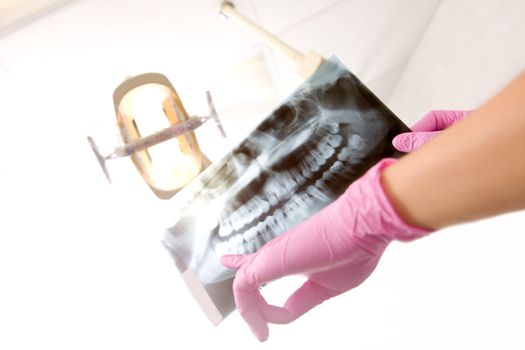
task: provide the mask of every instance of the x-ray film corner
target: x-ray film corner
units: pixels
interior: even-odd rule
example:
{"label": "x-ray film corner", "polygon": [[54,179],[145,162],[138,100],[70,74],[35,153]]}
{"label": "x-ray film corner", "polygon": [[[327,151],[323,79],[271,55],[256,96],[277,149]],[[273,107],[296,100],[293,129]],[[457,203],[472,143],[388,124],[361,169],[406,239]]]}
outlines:
{"label": "x-ray film corner", "polygon": [[392,147],[391,140],[395,135],[409,130],[376,96],[335,57],[331,57],[307,80],[288,97],[241,142],[223,158],[211,165],[170,201],[178,201],[174,218],[164,233],[163,244],[167,248],[184,280],[202,309],[213,324],[217,325],[235,309],[231,286],[235,272],[220,264],[220,257],[225,254],[254,253],[270,240],[303,221],[336,199],[348,186],[382,158],[402,156]]}
{"label": "x-ray film corner", "polygon": [[195,274],[193,273],[191,269],[186,269],[182,274],[183,279],[195,299],[201,308],[207,316],[214,326],[217,326],[224,318],[217,308],[215,304],[206,290]]}

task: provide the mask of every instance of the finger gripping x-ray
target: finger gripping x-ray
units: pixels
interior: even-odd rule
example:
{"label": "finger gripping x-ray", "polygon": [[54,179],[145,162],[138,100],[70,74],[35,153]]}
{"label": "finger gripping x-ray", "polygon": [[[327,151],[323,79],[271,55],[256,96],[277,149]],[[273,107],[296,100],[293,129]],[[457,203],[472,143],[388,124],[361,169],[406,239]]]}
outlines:
{"label": "finger gripping x-ray", "polygon": [[264,120],[251,134],[225,157],[208,168],[188,186],[186,193],[191,193],[186,205],[178,212],[172,226],[166,229],[163,243],[170,252],[181,272],[189,270],[196,276],[223,317],[234,309],[231,285],[235,272],[220,264],[221,255],[235,253],[253,253],[270,240],[303,221],[337,198],[355,180],[382,158],[400,156],[391,145],[392,138],[399,133],[410,130],[343,65],[333,57],[322,65],[314,75],[305,82]]}

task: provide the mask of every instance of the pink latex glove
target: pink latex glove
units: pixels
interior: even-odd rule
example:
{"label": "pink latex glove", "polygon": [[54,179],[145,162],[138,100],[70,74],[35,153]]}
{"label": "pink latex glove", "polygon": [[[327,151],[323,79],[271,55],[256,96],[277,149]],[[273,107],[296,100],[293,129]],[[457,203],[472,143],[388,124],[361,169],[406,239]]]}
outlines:
{"label": "pink latex glove", "polygon": [[392,142],[395,148],[403,152],[410,152],[421,147],[441,133],[441,131],[453,124],[467,117],[472,111],[446,110],[434,110],[425,114],[417,123],[412,126],[412,132],[404,133],[397,135]]}
{"label": "pink latex glove", "polygon": [[[384,250],[392,240],[412,240],[427,234],[428,230],[407,225],[397,214],[383,190],[381,183],[381,172],[396,160],[388,158],[382,160],[360,178],[350,185],[342,195],[329,205],[302,223],[270,241],[255,253],[243,255],[224,255],[220,261],[227,267],[237,270],[233,284],[235,302],[240,314],[260,341],[266,340],[269,335],[268,323],[289,323],[324,301],[358,286],[373,272]],[[308,280],[290,296],[283,308],[267,304],[258,289],[261,285],[290,274],[307,274]]]}

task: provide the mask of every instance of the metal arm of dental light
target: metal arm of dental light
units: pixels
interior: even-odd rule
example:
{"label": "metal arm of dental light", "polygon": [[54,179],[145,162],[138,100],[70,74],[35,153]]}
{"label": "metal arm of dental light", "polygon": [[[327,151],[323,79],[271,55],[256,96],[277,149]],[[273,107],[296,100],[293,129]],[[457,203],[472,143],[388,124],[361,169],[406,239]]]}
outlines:
{"label": "metal arm of dental light", "polygon": [[309,51],[306,55],[281,40],[277,37],[267,31],[257,24],[238,12],[232,2],[225,1],[220,5],[219,13],[248,30],[260,38],[265,43],[274,49],[283,53],[293,61],[298,67],[298,71],[299,75],[306,79],[324,62],[325,58],[316,52],[314,51]]}

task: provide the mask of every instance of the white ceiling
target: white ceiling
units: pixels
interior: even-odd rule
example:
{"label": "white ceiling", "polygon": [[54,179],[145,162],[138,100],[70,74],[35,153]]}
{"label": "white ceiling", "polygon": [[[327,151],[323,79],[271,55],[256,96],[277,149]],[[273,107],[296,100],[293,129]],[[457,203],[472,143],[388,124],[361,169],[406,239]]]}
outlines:
{"label": "white ceiling", "polygon": [[0,32],[7,30],[17,25],[31,20],[61,5],[62,4],[72,0],[0,0]]}

